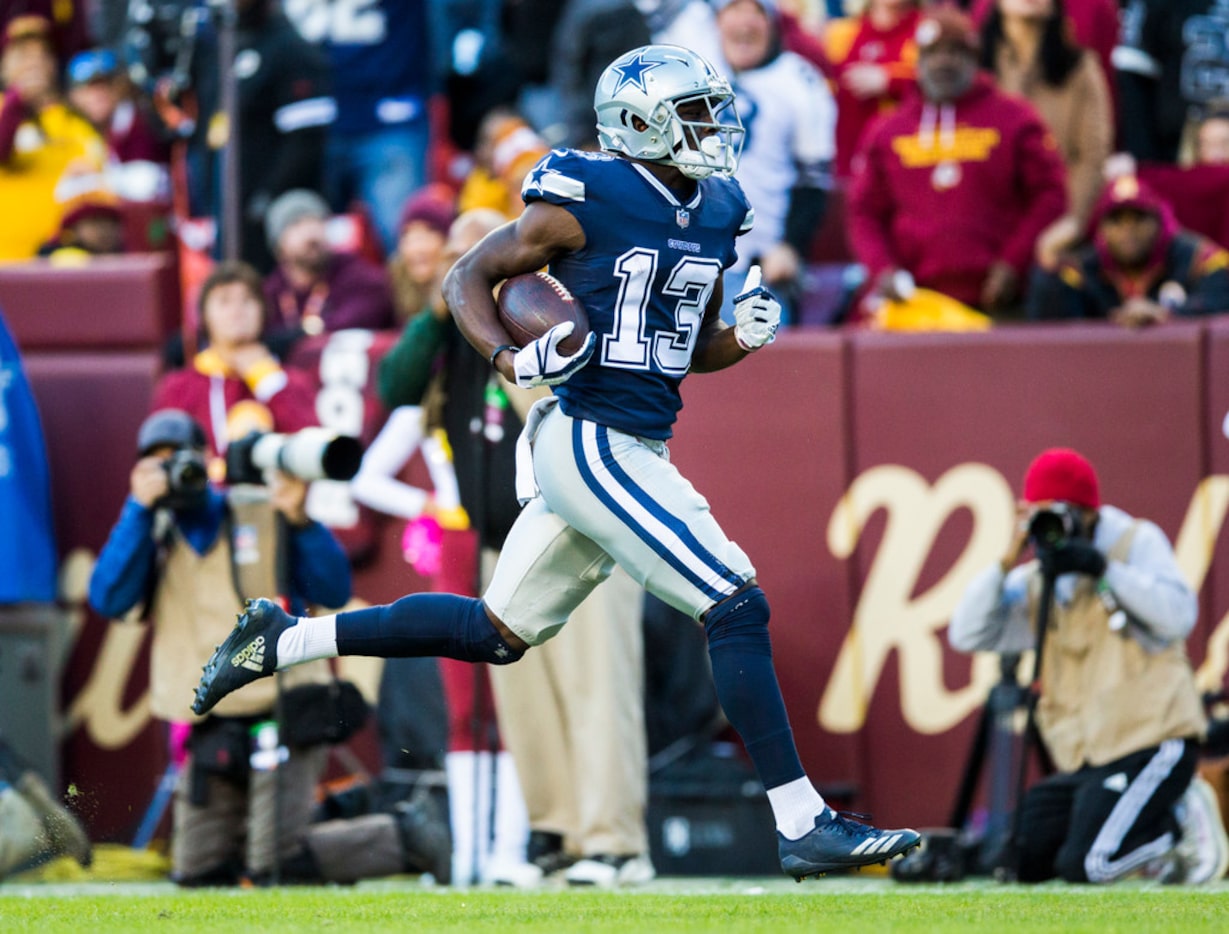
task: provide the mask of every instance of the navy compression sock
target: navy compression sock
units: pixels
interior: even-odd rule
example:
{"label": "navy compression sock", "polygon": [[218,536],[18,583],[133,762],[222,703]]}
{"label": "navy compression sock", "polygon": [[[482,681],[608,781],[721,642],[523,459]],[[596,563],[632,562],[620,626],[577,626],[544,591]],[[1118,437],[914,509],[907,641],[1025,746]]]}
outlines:
{"label": "navy compression sock", "polygon": [[451,594],[419,593],[406,596],[391,604],[336,614],[336,642],[339,655],[357,655],[389,658],[438,656],[473,662],[507,664],[518,660],[524,653],[509,646],[488,618],[481,600]]}
{"label": "navy compression sock", "polygon": [[753,587],[730,598],[709,611],[704,622],[718,699],[727,717],[741,738],[765,788],[774,788],[804,776],[773,665],[768,626],[770,611],[766,597],[760,587]]}

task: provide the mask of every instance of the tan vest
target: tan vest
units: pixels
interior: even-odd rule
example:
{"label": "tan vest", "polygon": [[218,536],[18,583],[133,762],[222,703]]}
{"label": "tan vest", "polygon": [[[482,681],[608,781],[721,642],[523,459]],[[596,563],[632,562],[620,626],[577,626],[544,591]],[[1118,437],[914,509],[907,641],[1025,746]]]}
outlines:
{"label": "tan vest", "polygon": [[[266,498],[230,496],[231,519],[208,552],[199,556],[173,526],[165,560],[152,603],[154,628],[151,652],[150,703],[152,715],[165,720],[198,721],[189,708],[203,665],[220,642],[229,634],[243,605],[237,586],[245,598],[276,595],[276,514]],[[251,683],[222,700],[212,712],[219,716],[243,716],[268,713],[273,710],[276,694],[276,679],[268,678]],[[327,681],[331,675],[325,661],[295,667],[278,675],[284,689],[302,683]]]}
{"label": "tan vest", "polygon": [[[1151,653],[1130,635],[1131,623],[1116,631],[1109,627],[1110,611],[1096,592],[1094,579],[1081,574],[1070,606],[1053,605],[1045,641],[1037,716],[1038,727],[1057,769],[1067,773],[1086,765],[1099,766],[1171,738],[1203,737],[1206,721],[1182,639]],[[1126,560],[1134,533],[1134,525],[1114,545],[1109,554],[1110,560]],[[1040,594],[1034,593],[1032,602],[1035,608]]]}

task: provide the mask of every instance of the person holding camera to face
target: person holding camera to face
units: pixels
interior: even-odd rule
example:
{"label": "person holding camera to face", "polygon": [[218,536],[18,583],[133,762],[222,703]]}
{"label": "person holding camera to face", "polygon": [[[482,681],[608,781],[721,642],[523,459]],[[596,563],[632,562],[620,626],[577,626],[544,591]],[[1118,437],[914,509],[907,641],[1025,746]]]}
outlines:
{"label": "person holding camera to face", "polygon": [[[956,650],[1016,653],[1037,648],[1041,661],[1035,725],[1056,771],[1028,790],[1019,804],[1009,851],[1017,879],[1028,883],[1059,877],[1071,882],[1108,882],[1140,873],[1168,881],[1196,884],[1222,878],[1229,863],[1229,844],[1212,791],[1194,772],[1207,721],[1184,645],[1197,617],[1197,597],[1182,575],[1169,540],[1157,525],[1101,502],[1097,474],[1087,459],[1071,449],[1050,449],[1037,456],[1026,471],[1016,530],[1006,554],[970,582],[951,620],[948,636]],[[1031,544],[1034,559],[1017,564]]]}
{"label": "person holding camera to face", "polygon": [[[277,865],[286,880],[313,874],[304,864],[303,838],[315,806],[314,792],[326,760],[326,748],[289,746],[272,754],[284,759],[268,770],[251,755],[255,739],[268,735],[279,692],[297,684],[329,682],[327,664],[310,666],[281,685],[266,681],[236,695],[209,717],[193,717],[182,687],[229,629],[246,596],[271,592],[283,593],[292,606],[341,606],[351,597],[349,562],[329,530],[306,517],[306,481],[272,471],[268,487],[236,486],[226,492],[209,484],[205,473],[205,431],[185,411],[169,409],[154,412],[141,425],[128,497],[95,566],[89,589],[89,603],[104,617],[118,619],[140,605],[153,626],[149,701],[153,716],[172,725],[191,723],[184,760],[175,792],[171,841],[172,877],[184,886],[234,884],[245,876],[259,881],[271,879]],[[182,726],[172,729],[173,738],[187,732]],[[283,548],[285,573],[278,569]]]}
{"label": "person holding camera to face", "polygon": [[174,799],[171,839],[172,878],[182,886],[355,881],[394,874],[428,872],[447,883],[452,852],[447,827],[428,800],[412,799],[382,813],[316,822],[316,791],[327,757],[327,744],[341,742],[361,726],[368,709],[352,685],[334,678],[326,662],[312,663],[285,678],[238,692],[205,718],[193,716],[182,688],[229,630],[248,596],[278,592],[290,608],[341,607],[351,598],[350,563],[330,530],[309,518],[304,508],[310,479],[352,477],[362,453],[355,439],[325,436],[310,428],[290,436],[252,434],[230,446],[225,488],[209,483],[205,458],[207,440],[203,427],[182,409],[162,409],[151,414],[140,426],[128,497],[95,566],[89,586],[89,604],[102,615],[116,620],[138,607],[153,627],[150,679],[150,713],[169,724],[170,758],[181,763]]}

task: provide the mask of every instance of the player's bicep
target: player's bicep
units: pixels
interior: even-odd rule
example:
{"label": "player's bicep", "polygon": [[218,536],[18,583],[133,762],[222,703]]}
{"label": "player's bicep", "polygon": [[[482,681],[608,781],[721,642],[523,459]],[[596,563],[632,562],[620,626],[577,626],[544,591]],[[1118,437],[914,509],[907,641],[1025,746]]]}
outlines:
{"label": "player's bicep", "polygon": [[492,284],[517,275],[542,269],[559,256],[577,250],[585,245],[584,233],[578,221],[567,210],[550,204],[536,203],[528,206],[518,219],[494,231],[472,249],[466,260],[473,271]]}

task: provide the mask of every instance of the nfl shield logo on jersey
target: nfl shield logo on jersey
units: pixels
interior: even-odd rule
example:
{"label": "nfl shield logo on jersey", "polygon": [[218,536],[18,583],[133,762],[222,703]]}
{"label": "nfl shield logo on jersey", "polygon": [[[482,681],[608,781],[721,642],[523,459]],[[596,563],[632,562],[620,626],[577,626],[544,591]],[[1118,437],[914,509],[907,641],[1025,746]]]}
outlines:
{"label": "nfl shield logo on jersey", "polygon": [[690,223],[690,218],[689,211],[683,208],[678,208],[676,211],[676,224],[682,229],[688,228]]}

